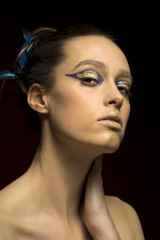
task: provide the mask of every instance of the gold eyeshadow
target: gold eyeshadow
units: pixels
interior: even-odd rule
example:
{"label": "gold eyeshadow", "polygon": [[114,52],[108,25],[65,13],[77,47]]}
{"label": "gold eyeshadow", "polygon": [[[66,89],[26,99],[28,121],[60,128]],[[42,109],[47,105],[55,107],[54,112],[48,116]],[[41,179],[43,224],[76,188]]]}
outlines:
{"label": "gold eyeshadow", "polygon": [[98,75],[95,71],[89,70],[88,71],[80,72],[82,73],[77,73],[77,77],[81,79],[84,78],[92,78],[98,80]]}
{"label": "gold eyeshadow", "polygon": [[[71,77],[77,79],[81,81],[86,85],[94,87],[92,86],[95,86],[100,85],[104,83],[104,79],[103,78],[97,71],[90,69],[88,70],[86,70],[72,74],[66,74],[66,76]],[[90,84],[89,81],[94,81],[94,83]]]}
{"label": "gold eyeshadow", "polygon": [[129,90],[130,90],[131,87],[128,81],[124,80],[121,80],[116,82],[117,87],[121,87],[126,89]]}
{"label": "gold eyeshadow", "polygon": [[[104,82],[104,80],[100,73],[99,73],[95,70],[92,69],[88,69],[86,70],[71,74],[66,74],[66,76],[74,78],[80,80],[82,84],[87,86],[94,87],[100,85],[102,85]],[[123,94],[124,94],[128,96],[130,95],[131,84],[126,80],[119,80],[115,82],[115,83],[119,91]]]}
{"label": "gold eyeshadow", "polygon": [[116,85],[120,92],[123,94],[127,95],[129,97],[131,94],[130,89],[131,91],[131,84],[126,80],[118,80],[120,81],[116,81]]}

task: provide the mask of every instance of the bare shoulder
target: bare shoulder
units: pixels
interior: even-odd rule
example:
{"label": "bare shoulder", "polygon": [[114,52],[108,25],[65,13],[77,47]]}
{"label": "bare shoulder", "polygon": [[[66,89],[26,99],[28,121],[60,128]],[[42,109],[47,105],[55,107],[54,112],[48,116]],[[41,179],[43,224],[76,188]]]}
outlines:
{"label": "bare shoulder", "polygon": [[[15,181],[0,191],[0,240],[16,239],[15,234],[16,225],[18,220],[17,219],[18,212],[16,206],[19,204],[15,204],[19,198],[19,194],[17,194],[16,187],[15,188],[16,182],[17,181]],[[17,214],[12,214],[15,213]]]}
{"label": "bare shoulder", "polygon": [[126,239],[126,236],[128,236],[127,240],[128,239],[135,240],[137,239],[140,240],[144,240],[144,236],[140,221],[138,216],[136,212],[132,206],[118,198],[119,197],[107,196],[106,195],[106,200],[111,216],[119,234],[121,238],[122,239]]}
{"label": "bare shoulder", "polygon": [[5,198],[5,193],[4,195],[5,190],[1,190],[0,193],[0,240],[7,240],[11,238],[11,235],[13,238],[13,224],[12,219],[9,215],[6,210],[8,204],[7,203],[7,198]]}

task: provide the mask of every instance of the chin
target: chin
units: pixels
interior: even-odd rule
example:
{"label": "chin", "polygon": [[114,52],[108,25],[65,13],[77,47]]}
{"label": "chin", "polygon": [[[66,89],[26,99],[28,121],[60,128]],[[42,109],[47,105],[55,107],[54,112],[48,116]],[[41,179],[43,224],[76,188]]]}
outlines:
{"label": "chin", "polygon": [[110,154],[114,153],[119,149],[120,143],[118,144],[111,144],[113,145],[109,144],[101,146],[99,146],[99,150],[100,150],[102,154],[106,153]]}
{"label": "chin", "polygon": [[124,137],[118,138],[120,137],[110,137],[112,138],[108,138],[103,141],[104,142],[100,142],[99,141],[98,146],[100,148],[100,152],[101,150],[103,155],[103,153],[110,153],[108,154],[114,153],[118,150],[123,138]]}
{"label": "chin", "polygon": [[118,147],[108,148],[104,149],[104,152],[102,153],[106,153],[111,154],[116,152],[119,148],[119,145]]}
{"label": "chin", "polygon": [[111,141],[113,142],[109,141],[111,142],[106,142],[104,143],[100,142],[85,144],[85,146],[97,155],[106,154],[111,154],[116,152],[119,148],[121,142],[119,141],[113,141],[115,142]]}

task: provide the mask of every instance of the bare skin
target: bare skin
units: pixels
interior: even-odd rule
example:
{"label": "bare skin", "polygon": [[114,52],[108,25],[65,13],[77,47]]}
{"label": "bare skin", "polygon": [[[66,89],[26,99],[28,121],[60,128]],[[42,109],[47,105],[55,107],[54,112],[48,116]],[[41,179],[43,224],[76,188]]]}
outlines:
{"label": "bare skin", "polygon": [[[110,153],[116,151],[122,141],[130,112],[130,106],[128,98],[116,86],[115,81],[122,78],[131,83],[130,71],[128,63],[122,51],[114,44],[109,40],[103,37],[94,36],[80,37],[69,41],[66,45],[67,58],[56,68],[56,81],[53,87],[49,93],[37,84],[32,85],[28,94],[28,104],[41,115],[42,136],[41,141],[34,158],[31,166],[25,174],[0,192],[0,240],[17,239],[71,240],[88,240],[92,239],[97,240],[125,240],[127,235],[127,240],[144,240],[144,238],[138,217],[133,208],[119,199],[114,197],[105,196],[102,188],[101,167],[102,161],[99,156],[105,153]],[[101,74],[105,80],[103,84],[95,87],[91,87],[82,85],[79,80],[66,76],[66,75],[87,69],[91,69],[95,70]],[[122,122],[121,128],[110,123],[106,126],[98,120],[108,113],[114,111],[119,116]],[[103,63],[97,65],[97,61]]]}

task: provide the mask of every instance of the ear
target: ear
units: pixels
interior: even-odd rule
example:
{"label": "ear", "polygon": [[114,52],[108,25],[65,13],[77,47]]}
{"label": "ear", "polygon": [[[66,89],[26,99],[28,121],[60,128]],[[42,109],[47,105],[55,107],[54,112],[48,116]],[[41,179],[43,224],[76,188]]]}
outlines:
{"label": "ear", "polygon": [[27,100],[30,107],[37,112],[43,114],[47,114],[48,112],[48,100],[47,102],[48,98],[47,91],[39,84],[35,83],[34,85],[33,83],[29,89],[27,96]]}

